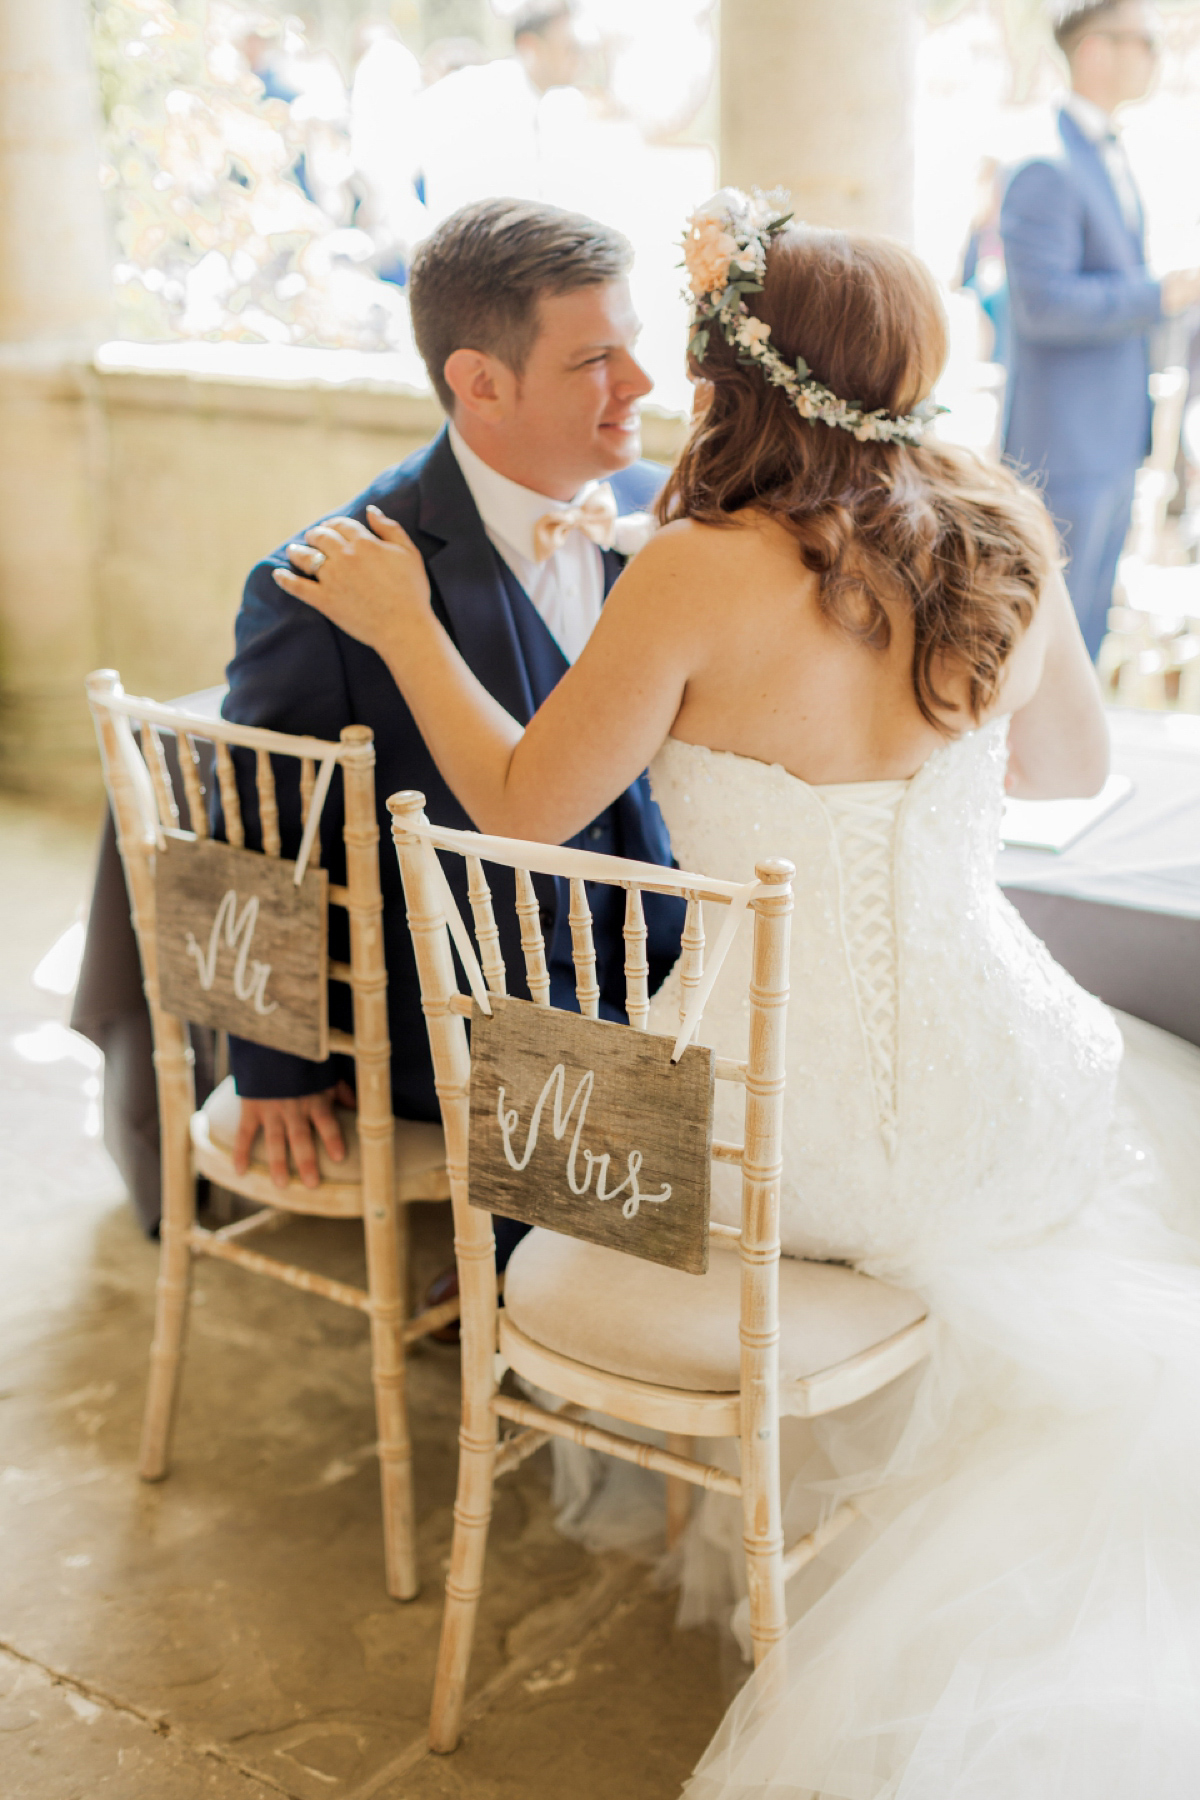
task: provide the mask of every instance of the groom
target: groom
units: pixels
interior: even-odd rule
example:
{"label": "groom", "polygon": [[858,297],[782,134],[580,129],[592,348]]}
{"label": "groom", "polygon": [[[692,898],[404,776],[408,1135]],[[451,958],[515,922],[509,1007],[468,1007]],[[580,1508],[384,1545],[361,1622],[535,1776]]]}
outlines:
{"label": "groom", "polygon": [[[434,609],[476,676],[512,715],[526,723],[581,651],[638,530],[632,514],[652,504],[663,471],[640,460],[639,403],[652,384],[633,354],[638,327],[626,281],[632,253],[623,236],[586,218],[533,202],[490,200],[460,209],[420,248],[412,269],[409,292],[414,336],[449,423],[431,445],[389,470],[341,512],[363,521],[371,502],[404,527],[426,561]],[[394,1107],[397,1117],[435,1121],[439,1115],[386,798],[398,789],[420,789],[433,822],[465,829],[472,824],[441,779],[382,660],[275,585],[273,570],[290,568],[283,546],[253,569],[245,587],[223,716],[239,723],[336,740],[341,727],[357,722],[374,730]],[[285,1183],[290,1159],[307,1186],[318,1182],[315,1133],[336,1162],[345,1151],[333,1108],[336,1086],[353,1072],[347,1057],[318,1064],[231,1038],[229,1055],[242,1110],[234,1160],[243,1169],[260,1130],[272,1179]],[[644,775],[572,842],[596,852],[670,864],[670,844]],[[624,1016],[623,916],[618,889],[591,888],[602,1016]],[[566,882],[537,878],[554,1005],[575,1008]],[[679,953],[680,902],[646,896],[651,984],[658,986]],[[511,871],[489,869],[511,992],[527,998]],[[345,881],[341,797],[336,781],[321,816],[322,859],[333,881]],[[284,855],[295,855],[302,828],[295,778],[278,793]],[[260,842],[253,767],[239,759],[238,774],[248,845]],[[330,915],[330,956],[348,961],[345,915],[335,907]],[[350,1028],[349,989],[330,984],[330,1023]],[[461,858],[446,870],[464,917],[470,917]],[[497,1252],[502,1264],[523,1229],[497,1220]]]}

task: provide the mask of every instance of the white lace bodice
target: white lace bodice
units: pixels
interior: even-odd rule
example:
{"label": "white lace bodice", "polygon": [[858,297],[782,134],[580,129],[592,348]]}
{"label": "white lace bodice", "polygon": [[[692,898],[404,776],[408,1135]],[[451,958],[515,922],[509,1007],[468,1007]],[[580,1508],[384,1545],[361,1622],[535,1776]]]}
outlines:
{"label": "white lace bodice", "polygon": [[[652,785],[681,867],[743,881],[764,856],[785,856],[796,864],[782,1215],[783,1246],[794,1253],[848,1260],[877,1272],[912,1279],[964,1245],[1036,1237],[1080,1208],[1094,1181],[1121,1051],[1120,1035],[1108,1011],[1057,968],[994,884],[1007,731],[1000,721],[945,745],[911,780],[814,788],[778,767],[670,739],[651,765]],[[749,920],[709,1004],[699,1037],[730,1056],[746,1054]],[[680,1007],[677,971],[653,1002],[651,1029],[671,1032]],[[714,1216],[736,1222],[740,1196],[733,1170],[715,1171]],[[718,1083],[718,1134],[740,1135],[739,1095]]]}

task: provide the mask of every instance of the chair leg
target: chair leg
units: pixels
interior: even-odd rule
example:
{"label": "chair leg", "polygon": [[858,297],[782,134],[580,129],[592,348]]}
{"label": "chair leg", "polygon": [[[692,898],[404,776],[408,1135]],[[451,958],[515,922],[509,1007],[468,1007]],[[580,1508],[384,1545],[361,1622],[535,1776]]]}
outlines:
{"label": "chair leg", "polygon": [[460,1453],[450,1568],[446,1583],[446,1598],[436,1671],[429,1739],[431,1750],[444,1755],[453,1751],[459,1742],[466,1685],[482,1583],[492,1501],[496,1439],[495,1418],[489,1413],[491,1433],[476,1441],[465,1427],[460,1434]]}
{"label": "chair leg", "polygon": [[398,1312],[394,1317],[372,1319],[372,1350],[384,1532],[387,1593],[400,1600],[412,1600],[419,1592],[415,1537],[415,1512],[411,1444],[407,1417],[404,1319]]}
{"label": "chair leg", "polygon": [[786,1634],[787,1627],[783,1574],[783,1547],[779,1493],[778,1432],[767,1429],[761,1435],[768,1443],[756,1442],[752,1449],[759,1453],[757,1470],[743,1437],[741,1462],[743,1490],[743,1541],[746,1557],[750,1621],[754,1663],[757,1668],[770,1651]]}
{"label": "chair leg", "polygon": [[[366,1211],[366,1244],[372,1305],[371,1320],[372,1361],[384,1530],[386,1584],[389,1595],[401,1600],[414,1599],[420,1590],[416,1552],[412,1454],[406,1398],[405,1301],[408,1285],[408,1224],[405,1208],[394,1203],[375,1206],[369,1199]],[[386,1153],[390,1162],[390,1138]],[[360,1140],[365,1135],[360,1121]]]}
{"label": "chair leg", "polygon": [[193,1258],[189,1239],[195,1218],[195,1186],[189,1135],[190,1103],[190,1055],[178,1045],[156,1054],[157,1076],[160,1089],[160,1121],[163,1139],[161,1248],[156,1293],[156,1313],[138,1467],[141,1479],[155,1482],[166,1476],[186,1328]]}
{"label": "chair leg", "polygon": [[[666,1532],[668,1549],[672,1549],[681,1537],[689,1520],[692,1501],[692,1484],[676,1477],[666,1476]],[[689,1458],[694,1458],[694,1441],[690,1435],[667,1433],[666,1448],[672,1453]]]}

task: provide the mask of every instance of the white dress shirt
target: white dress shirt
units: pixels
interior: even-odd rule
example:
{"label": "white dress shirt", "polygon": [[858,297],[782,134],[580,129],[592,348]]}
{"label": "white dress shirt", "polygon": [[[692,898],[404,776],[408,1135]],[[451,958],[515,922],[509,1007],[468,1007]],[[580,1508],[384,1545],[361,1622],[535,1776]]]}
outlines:
{"label": "white dress shirt", "polygon": [[1098,106],[1073,90],[1064,97],[1062,104],[1084,136],[1097,146],[1116,194],[1124,222],[1130,231],[1137,234],[1142,227],[1142,212],[1136,186],[1124,147],[1112,118]]}
{"label": "white dress shirt", "polygon": [[486,464],[466,443],[452,422],[449,427],[450,444],[490,540],[527,594],[569,662],[576,661],[599,617],[604,595],[603,553],[581,530],[571,530],[561,548],[540,564],[534,555],[534,525],[548,513],[565,512],[570,503],[551,499],[513,482]]}

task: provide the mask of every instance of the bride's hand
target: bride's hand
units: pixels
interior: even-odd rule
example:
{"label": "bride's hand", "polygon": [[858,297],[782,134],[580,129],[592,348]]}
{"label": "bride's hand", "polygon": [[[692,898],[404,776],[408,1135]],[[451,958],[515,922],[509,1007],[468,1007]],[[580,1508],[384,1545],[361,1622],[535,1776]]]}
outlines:
{"label": "bride's hand", "polygon": [[289,544],[286,551],[293,570],[274,569],[274,580],[285,591],[317,609],[347,633],[382,653],[399,645],[415,613],[428,615],[430,586],[422,558],[403,529],[373,505],[367,508],[370,530],[348,517],[334,517],[306,532],[304,542]]}

